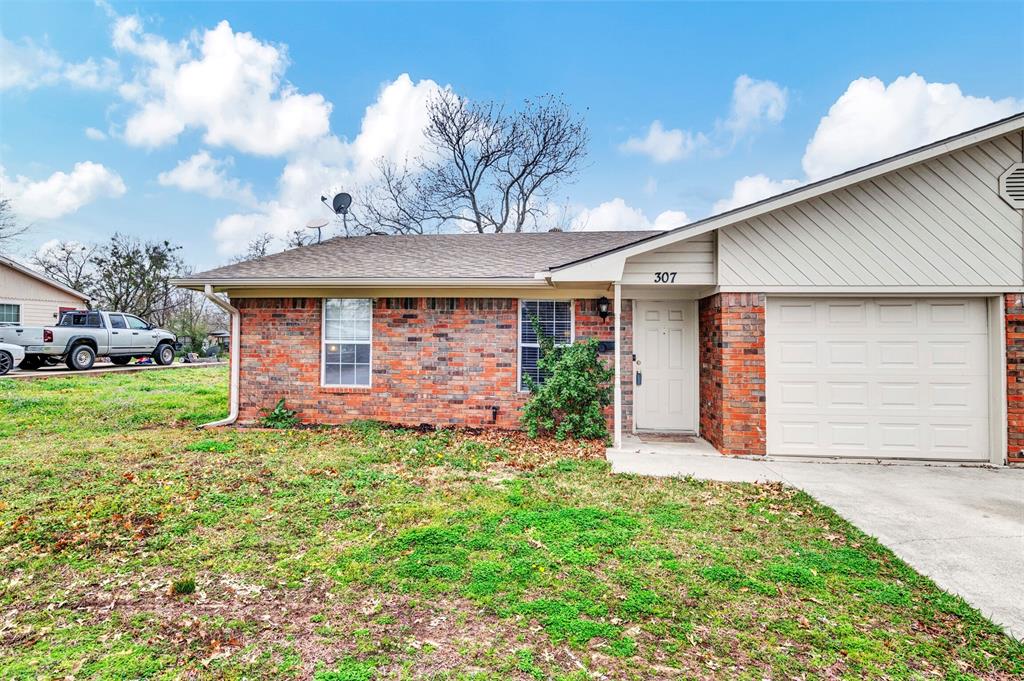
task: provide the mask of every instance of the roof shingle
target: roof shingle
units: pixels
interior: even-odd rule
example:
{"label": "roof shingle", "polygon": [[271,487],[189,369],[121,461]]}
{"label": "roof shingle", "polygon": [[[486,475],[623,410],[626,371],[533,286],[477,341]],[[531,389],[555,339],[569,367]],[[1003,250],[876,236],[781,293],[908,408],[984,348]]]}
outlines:
{"label": "roof shingle", "polygon": [[336,237],[317,244],[293,249],[261,258],[221,267],[188,276],[188,282],[257,279],[479,279],[532,278],[536,272],[593,255],[634,242],[658,233],[654,231],[607,231],[603,232],[545,232],[482,234],[449,234],[384,236]]}

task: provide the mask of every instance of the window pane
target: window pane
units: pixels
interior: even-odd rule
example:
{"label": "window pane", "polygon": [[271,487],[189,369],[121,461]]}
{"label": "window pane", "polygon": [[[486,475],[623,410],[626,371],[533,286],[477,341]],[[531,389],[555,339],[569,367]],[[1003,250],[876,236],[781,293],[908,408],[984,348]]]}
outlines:
{"label": "window pane", "polygon": [[141,320],[135,317],[126,315],[127,323],[131,329],[146,329],[147,325]]}
{"label": "window pane", "polygon": [[355,385],[356,383],[355,365],[342,365],[340,369],[340,378],[338,383],[342,385]]}
{"label": "window pane", "polygon": [[328,385],[335,385],[340,384],[340,367],[336,364],[327,364],[325,367],[325,373],[324,382]]}
{"label": "window pane", "polygon": [[337,343],[327,343],[324,348],[324,359],[325,363],[340,363],[340,359],[341,345]]}
{"label": "window pane", "polygon": [[20,323],[20,306],[16,304],[0,304],[0,322],[7,323]]}
{"label": "window pane", "polygon": [[340,362],[344,364],[352,364],[356,362],[356,346],[352,344],[342,344],[340,354]]}
{"label": "window pane", "polygon": [[113,314],[108,316],[111,324],[111,328],[118,329],[125,329],[128,328],[122,315],[117,315]]}
{"label": "window pane", "polygon": [[326,299],[324,306],[324,315],[326,320],[335,320],[340,319],[341,313],[341,300],[337,299]]}
{"label": "window pane", "polygon": [[540,356],[539,342],[531,320],[535,318],[542,332],[553,339],[556,344],[563,345],[572,343],[572,301],[522,301],[521,308],[520,340],[521,376],[528,375],[541,384],[545,377],[536,366]]}
{"label": "window pane", "polygon": [[358,385],[370,385],[370,368],[368,364],[360,364],[355,366],[356,372],[356,380],[353,382]]}
{"label": "window pane", "polygon": [[368,365],[370,361],[370,345],[367,343],[355,345],[355,362]]}

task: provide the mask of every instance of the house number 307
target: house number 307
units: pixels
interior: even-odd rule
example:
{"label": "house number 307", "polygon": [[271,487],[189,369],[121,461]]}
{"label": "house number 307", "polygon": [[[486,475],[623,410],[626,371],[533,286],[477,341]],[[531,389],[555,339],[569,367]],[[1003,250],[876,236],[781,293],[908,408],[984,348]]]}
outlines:
{"label": "house number 307", "polygon": [[655,276],[655,283],[674,283],[676,279],[677,272],[656,272],[654,276]]}

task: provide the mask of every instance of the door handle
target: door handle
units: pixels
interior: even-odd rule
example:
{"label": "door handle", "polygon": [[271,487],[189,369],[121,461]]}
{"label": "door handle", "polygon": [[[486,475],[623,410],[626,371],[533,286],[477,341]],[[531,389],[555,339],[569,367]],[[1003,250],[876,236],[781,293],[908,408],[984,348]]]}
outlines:
{"label": "door handle", "polygon": [[133,332],[132,336],[133,335],[135,335],[136,336],[140,334],[137,332]]}
{"label": "door handle", "polygon": [[120,333],[117,331],[111,331],[111,334],[113,335],[117,335]]}
{"label": "door handle", "polygon": [[636,375],[636,384],[637,386],[641,386],[643,381],[642,376],[642,372],[638,371]]}

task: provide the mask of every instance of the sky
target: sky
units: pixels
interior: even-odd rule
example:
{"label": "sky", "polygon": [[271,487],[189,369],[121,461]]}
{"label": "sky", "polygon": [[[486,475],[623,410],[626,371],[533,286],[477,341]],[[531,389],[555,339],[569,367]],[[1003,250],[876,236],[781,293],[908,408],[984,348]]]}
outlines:
{"label": "sky", "polygon": [[14,250],[24,260],[56,240],[102,241],[116,231],[181,244],[188,263],[198,270],[222,264],[262,231],[281,236],[325,214],[319,195],[365,183],[377,158],[413,159],[421,148],[425,103],[442,87],[471,100],[493,100],[514,108],[527,98],[556,93],[585,118],[591,136],[585,167],[553,197],[574,229],[659,229],[675,227],[1024,110],[1024,2],[916,3],[415,3],[242,2],[216,3],[0,3],[0,189],[29,230]]}

